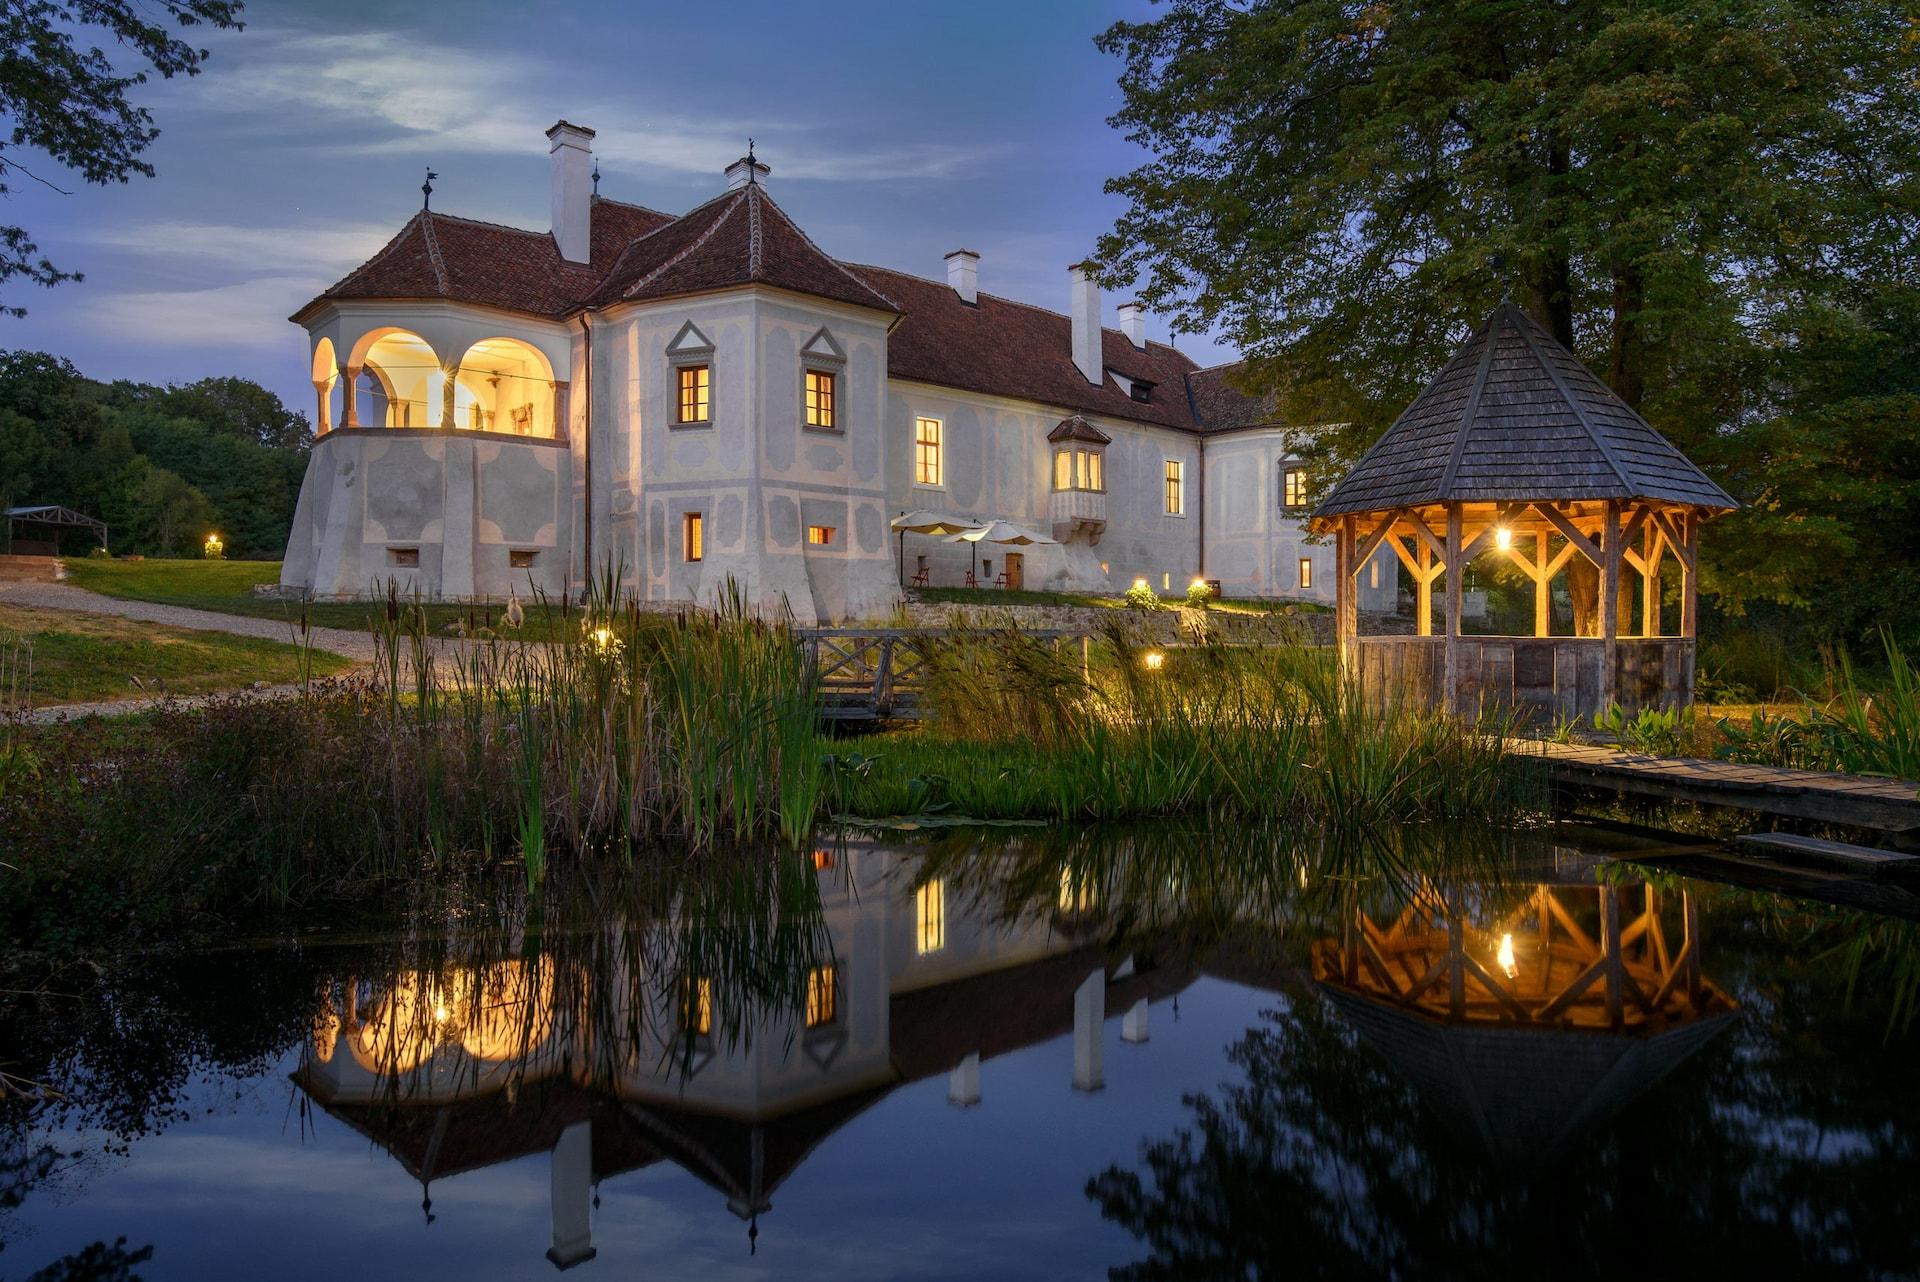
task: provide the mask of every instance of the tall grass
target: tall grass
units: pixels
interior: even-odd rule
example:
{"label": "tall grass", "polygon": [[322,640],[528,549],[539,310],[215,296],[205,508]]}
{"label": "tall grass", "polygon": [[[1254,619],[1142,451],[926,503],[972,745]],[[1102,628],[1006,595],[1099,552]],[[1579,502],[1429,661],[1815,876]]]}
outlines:
{"label": "tall grass", "polygon": [[1473,726],[1425,707],[1399,706],[1372,712],[1331,651],[1282,638],[1276,644],[1230,647],[1202,633],[1189,645],[1165,650],[1140,644],[1121,623],[1105,630],[1098,669],[1083,675],[1077,651],[1053,647],[1010,628],[962,629],[927,642],[935,734],[922,741],[894,740],[873,767],[845,782],[840,807],[858,815],[896,814],[917,795],[979,817],[1097,820],[1162,816],[1198,810],[1308,818],[1348,829],[1404,819],[1505,816],[1544,800],[1545,786],[1535,763],[1508,755],[1502,725]]}
{"label": "tall grass", "polygon": [[1733,761],[1909,779],[1920,779],[1920,670],[1889,632],[1882,635],[1887,671],[1883,681],[1871,684],[1856,669],[1850,657],[1843,651],[1831,662],[1826,684],[1832,695],[1824,700],[1802,694],[1800,710],[1771,716],[1756,710],[1743,726],[1726,717],[1717,724],[1724,741],[1715,750],[1716,756]]}

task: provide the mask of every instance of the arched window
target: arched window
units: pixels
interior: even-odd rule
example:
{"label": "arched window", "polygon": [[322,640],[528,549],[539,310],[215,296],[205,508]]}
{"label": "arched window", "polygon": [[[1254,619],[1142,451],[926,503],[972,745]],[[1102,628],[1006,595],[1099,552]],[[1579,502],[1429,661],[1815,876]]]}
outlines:
{"label": "arched window", "polygon": [[330,339],[323,337],[315,346],[311,375],[316,395],[316,411],[315,436],[322,435],[339,423],[339,387],[340,379],[337,355]]}
{"label": "arched window", "polygon": [[506,338],[490,338],[473,344],[462,357],[455,374],[451,424],[457,428],[543,438],[554,438],[561,410],[551,364],[538,349],[522,341]]}
{"label": "arched window", "polygon": [[355,384],[355,419],[361,427],[436,427],[440,420],[439,405],[444,378],[438,359],[431,346],[415,334],[402,330],[382,331],[364,350],[356,363],[362,371]]}

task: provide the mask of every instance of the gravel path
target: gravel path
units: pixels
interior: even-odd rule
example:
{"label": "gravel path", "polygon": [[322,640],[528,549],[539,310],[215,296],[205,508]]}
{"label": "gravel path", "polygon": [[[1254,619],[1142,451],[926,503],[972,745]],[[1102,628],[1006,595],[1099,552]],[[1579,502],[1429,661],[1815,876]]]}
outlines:
{"label": "gravel path", "polygon": [[[118,617],[200,631],[213,631],[298,644],[297,626],[281,620],[248,617],[110,597],[65,584],[40,582],[0,582],[0,603]],[[371,666],[375,658],[375,646],[372,634],[341,629],[315,627],[309,633],[314,648],[345,657],[359,667]]]}

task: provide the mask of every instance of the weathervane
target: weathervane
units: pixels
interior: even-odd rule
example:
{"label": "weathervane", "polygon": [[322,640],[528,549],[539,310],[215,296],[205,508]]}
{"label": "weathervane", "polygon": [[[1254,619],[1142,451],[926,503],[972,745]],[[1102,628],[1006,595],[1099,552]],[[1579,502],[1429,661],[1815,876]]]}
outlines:
{"label": "weathervane", "polygon": [[421,190],[423,194],[423,210],[430,210],[430,199],[433,191],[432,182],[440,175],[428,168]]}
{"label": "weathervane", "polygon": [[757,161],[754,153],[755,143],[753,138],[749,136],[749,150],[746,158],[748,162],[748,184],[753,184],[756,179]]}

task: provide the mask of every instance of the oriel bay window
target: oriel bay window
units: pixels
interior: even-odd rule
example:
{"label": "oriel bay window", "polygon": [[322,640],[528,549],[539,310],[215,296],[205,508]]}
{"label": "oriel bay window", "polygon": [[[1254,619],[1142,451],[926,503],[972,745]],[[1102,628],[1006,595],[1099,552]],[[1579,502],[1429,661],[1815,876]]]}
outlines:
{"label": "oriel bay window", "polygon": [[1057,450],[1054,457],[1054,489],[1058,491],[1077,490],[1104,492],[1103,454],[1100,450],[1081,447]]}
{"label": "oriel bay window", "polygon": [[710,418],[710,367],[705,365],[683,365],[676,370],[678,389],[676,422],[684,424],[708,422]]}
{"label": "oriel bay window", "polygon": [[938,418],[917,417],[915,424],[915,484],[927,486],[943,486],[942,423]]}
{"label": "oriel bay window", "polygon": [[816,369],[807,369],[805,376],[805,399],[806,425],[813,428],[832,429],[836,426],[835,413],[836,374]]}

